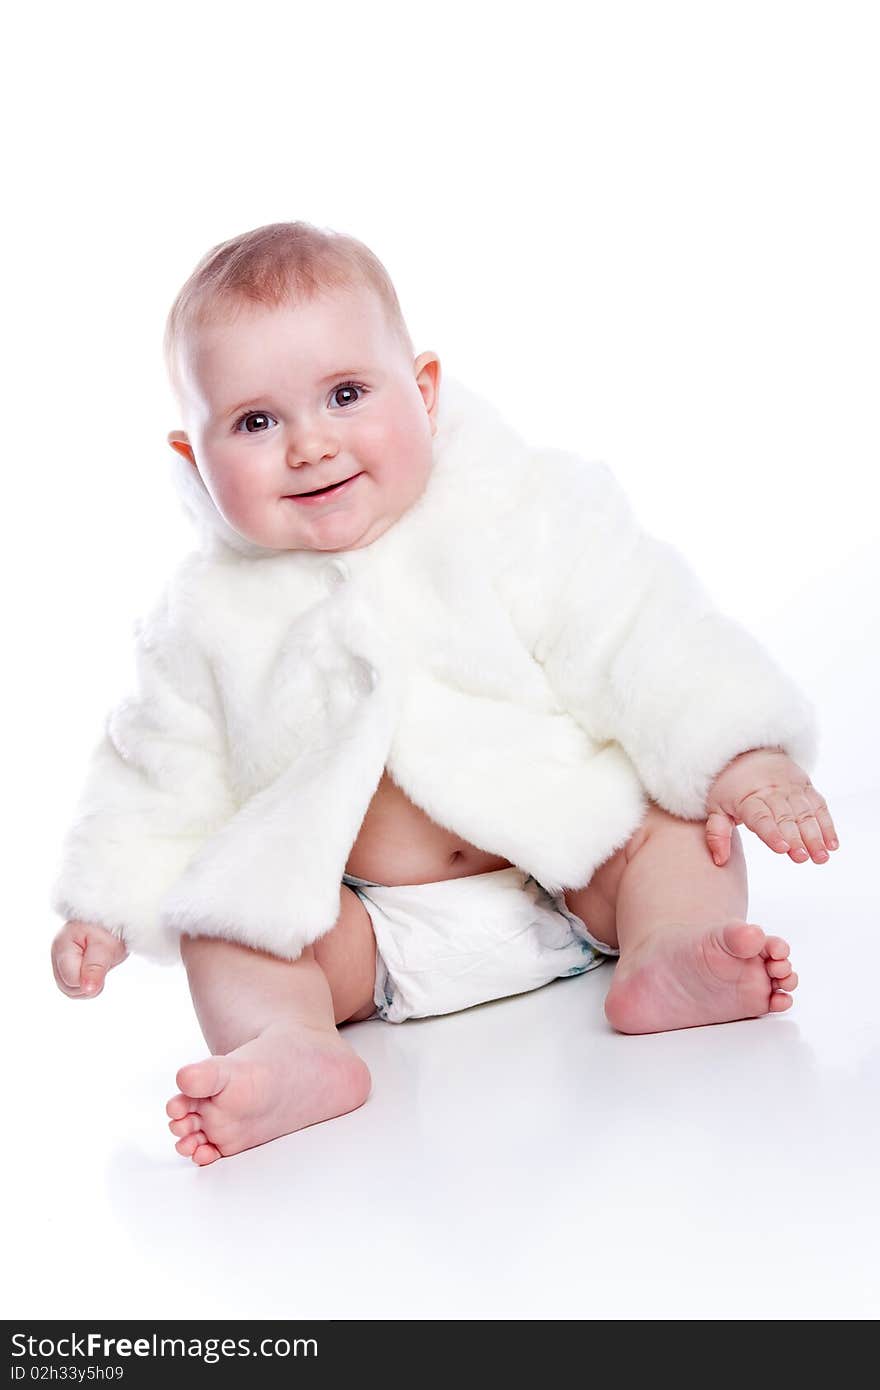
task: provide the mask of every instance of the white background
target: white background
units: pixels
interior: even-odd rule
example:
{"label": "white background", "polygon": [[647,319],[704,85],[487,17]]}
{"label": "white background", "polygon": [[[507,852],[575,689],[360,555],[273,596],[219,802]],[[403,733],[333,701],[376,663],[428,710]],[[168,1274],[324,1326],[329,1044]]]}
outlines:
{"label": "white background", "polygon": [[[448,3],[177,3],[132,9],[98,4],[34,6],[5,25],[4,536],[7,909],[7,1193],[13,1197],[6,1308],[10,1316],[804,1317],[877,1315],[876,1090],[880,1043],[870,982],[877,965],[878,324],[880,320],[877,7],[868,3]],[[166,431],[181,425],[163,375],[161,329],[177,289],[209,246],[263,222],[302,219],[356,235],[380,256],[393,278],[418,351],[435,349],[445,370],[492,400],[529,438],[607,460],[648,528],[681,548],[721,607],[744,623],[814,699],[823,752],[813,780],[830,801],[842,848],[824,867],[778,859],[751,837],[752,919],[789,937],[803,982],[790,1016],[644,1039],[618,1039],[601,1018],[608,969],[524,998],[413,1026],[361,1025],[349,1035],[371,1064],[375,1091],[363,1111],[200,1171],[174,1153],[163,1110],[177,1066],[205,1054],[180,972],[127,961],[96,1002],[72,1003],[56,992],[49,969],[48,887],[90,750],[112,701],[127,689],[131,628],[192,538],[169,482]]]}

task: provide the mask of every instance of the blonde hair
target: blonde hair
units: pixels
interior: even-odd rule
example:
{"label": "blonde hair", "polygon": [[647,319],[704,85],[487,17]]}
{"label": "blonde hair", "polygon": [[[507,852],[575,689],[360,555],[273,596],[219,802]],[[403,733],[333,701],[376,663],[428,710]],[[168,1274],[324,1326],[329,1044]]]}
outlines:
{"label": "blonde hair", "polygon": [[322,292],[364,285],[377,293],[390,326],[411,358],[415,353],[394,286],[384,266],[369,248],[354,237],[300,221],[267,224],[216,245],[202,257],[178,293],[167,317],[164,336],[165,362],[173,388],[180,396],[179,346],[194,328],[211,321],[230,319],[249,302],[272,308],[312,299]]}

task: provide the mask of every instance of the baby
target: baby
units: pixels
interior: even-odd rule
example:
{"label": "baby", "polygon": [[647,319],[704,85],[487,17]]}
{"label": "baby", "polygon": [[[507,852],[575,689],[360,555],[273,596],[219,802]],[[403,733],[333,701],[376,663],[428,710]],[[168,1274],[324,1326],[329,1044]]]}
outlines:
{"label": "baby", "polygon": [[806,703],[748,635],[714,611],[671,551],[637,531],[607,471],[550,450],[536,458],[495,416],[442,378],[436,353],[415,354],[388,273],[360,241],[296,222],[260,228],[214,248],[198,265],[171,309],[166,338],[169,368],[186,428],[167,436],[202,541],[139,636],[140,693],[110,715],[52,898],[65,923],[51,946],[55,983],[69,998],[93,998],[130,949],[184,961],[197,1016],[212,1056],[180,1068],[167,1110],[177,1150],[200,1166],[361,1106],[371,1089],[369,1070],[337,1028],[346,1022],[436,1015],[538,986],[618,957],[604,1009],[612,1027],[626,1034],[689,1028],[788,1010],[797,981],[785,941],[749,921],[740,823],[795,862],[825,863],[838,844],[828,808],[801,765],[815,758],[813,720]]}

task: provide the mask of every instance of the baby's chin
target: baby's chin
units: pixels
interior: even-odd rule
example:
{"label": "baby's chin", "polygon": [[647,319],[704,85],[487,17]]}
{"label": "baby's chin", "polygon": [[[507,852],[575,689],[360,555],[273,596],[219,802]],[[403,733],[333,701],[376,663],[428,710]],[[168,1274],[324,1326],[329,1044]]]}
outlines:
{"label": "baby's chin", "polygon": [[302,543],[290,548],[309,549],[318,552],[328,552],[360,549],[370,545],[393,524],[390,520],[346,530],[340,529],[338,534],[311,538],[307,544]]}
{"label": "baby's chin", "polygon": [[267,528],[247,535],[245,538],[262,547],[279,551],[309,551],[324,553],[362,548],[370,544],[388,529],[396,518],[376,517],[339,513],[314,519],[308,526]]}
{"label": "baby's chin", "polygon": [[238,518],[238,523],[230,522],[242,537],[253,544],[268,550],[329,552],[358,549],[372,544],[417,502],[427,483],[427,475],[417,493],[370,488],[368,479],[358,479],[353,485],[361,494],[325,506],[306,507],[290,498],[280,500],[276,511]]}

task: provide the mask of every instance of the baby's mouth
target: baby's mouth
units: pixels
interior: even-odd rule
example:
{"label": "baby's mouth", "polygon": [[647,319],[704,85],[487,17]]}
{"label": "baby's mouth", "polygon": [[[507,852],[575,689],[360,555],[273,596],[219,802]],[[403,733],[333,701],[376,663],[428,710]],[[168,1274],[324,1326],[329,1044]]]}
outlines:
{"label": "baby's mouth", "polygon": [[288,495],[290,500],[298,500],[302,498],[311,498],[321,496],[330,495],[345,486],[356,477],[361,476],[357,474],[333,484],[306,492]]}

